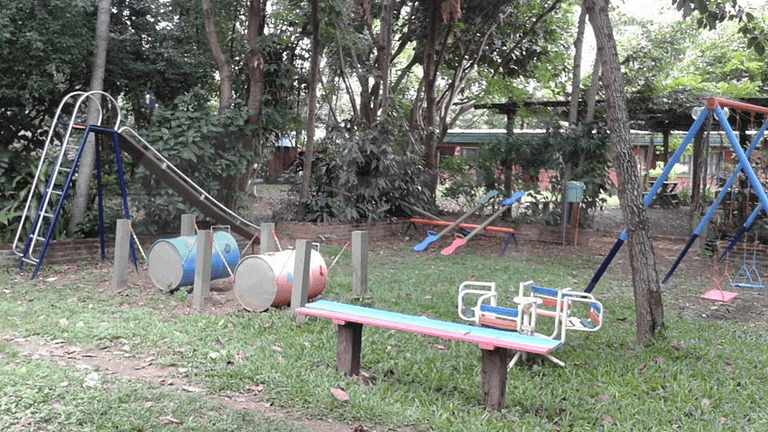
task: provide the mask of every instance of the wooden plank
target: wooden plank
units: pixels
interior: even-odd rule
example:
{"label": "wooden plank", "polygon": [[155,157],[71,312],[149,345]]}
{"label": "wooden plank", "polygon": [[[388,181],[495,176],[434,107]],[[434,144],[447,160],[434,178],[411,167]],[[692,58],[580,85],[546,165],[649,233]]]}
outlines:
{"label": "wooden plank", "polygon": [[352,322],[347,323],[338,324],[337,355],[336,365],[338,370],[348,376],[352,376],[359,375],[360,370],[361,344],[363,324]]}
{"label": "wooden plank", "polygon": [[437,337],[445,339],[457,340],[474,343],[483,348],[491,349],[498,347],[539,354],[546,354],[563,345],[561,341],[494,329],[415,316],[323,300],[318,300],[296,310],[297,313],[347,322],[356,322],[362,324]]}
{"label": "wooden plank", "polygon": [[481,402],[487,409],[498,411],[504,408],[506,393],[507,367],[507,349],[498,347],[492,350],[481,349],[481,356],[482,360],[481,369]]}

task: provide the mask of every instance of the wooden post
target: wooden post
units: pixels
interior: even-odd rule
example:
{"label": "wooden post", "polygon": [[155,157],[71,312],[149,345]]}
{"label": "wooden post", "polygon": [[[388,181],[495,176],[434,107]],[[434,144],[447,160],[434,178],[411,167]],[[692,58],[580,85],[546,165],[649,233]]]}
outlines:
{"label": "wooden post", "polygon": [[360,371],[360,360],[362,331],[363,325],[359,323],[350,322],[338,325],[337,354],[336,366],[338,370],[349,376],[359,375]]}
{"label": "wooden post", "polygon": [[275,223],[262,223],[260,227],[260,254],[263,254],[277,251],[276,245],[274,239],[275,227]]}
{"label": "wooden post", "polygon": [[487,409],[497,411],[503,409],[506,395],[507,363],[507,349],[497,347],[492,350],[481,349],[482,357],[481,372],[482,390],[481,397],[482,403]]}
{"label": "wooden post", "polygon": [[182,214],[181,219],[181,225],[180,236],[191,236],[195,235],[196,218],[194,214]]}
{"label": "wooden post", "polygon": [[354,231],[352,234],[352,253],[353,275],[353,283],[352,287],[354,296],[361,297],[367,293],[368,286],[367,275],[367,261],[368,237],[366,231]]}
{"label": "wooden post", "polygon": [[199,230],[197,237],[197,242],[195,266],[195,272],[193,292],[193,307],[197,309],[201,309],[205,301],[210,298],[210,284],[211,276],[212,254],[213,233],[209,230]]}
{"label": "wooden post", "polygon": [[291,294],[291,303],[290,308],[291,312],[295,312],[296,308],[304,306],[308,300],[309,280],[309,274],[311,251],[311,244],[309,240],[297,240],[294,261],[293,282]]}
{"label": "wooden post", "polygon": [[127,282],[128,262],[130,247],[130,221],[125,219],[118,219],[116,227],[114,258],[113,271],[113,284],[115,289],[121,290],[127,287]]}

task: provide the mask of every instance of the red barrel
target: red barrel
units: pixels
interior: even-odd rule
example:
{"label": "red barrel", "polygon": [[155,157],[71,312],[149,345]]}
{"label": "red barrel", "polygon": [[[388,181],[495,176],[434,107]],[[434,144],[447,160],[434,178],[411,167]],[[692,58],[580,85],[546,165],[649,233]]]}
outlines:
{"label": "red barrel", "polygon": [[[293,285],[293,275],[295,264],[295,250],[286,250],[286,251],[247,256],[240,261],[234,271],[234,292],[237,299],[244,308],[251,311],[263,311],[271,307],[283,306],[290,304]],[[311,299],[321,294],[327,282],[327,268],[324,260],[320,253],[315,250],[311,250],[310,261],[308,298]]]}

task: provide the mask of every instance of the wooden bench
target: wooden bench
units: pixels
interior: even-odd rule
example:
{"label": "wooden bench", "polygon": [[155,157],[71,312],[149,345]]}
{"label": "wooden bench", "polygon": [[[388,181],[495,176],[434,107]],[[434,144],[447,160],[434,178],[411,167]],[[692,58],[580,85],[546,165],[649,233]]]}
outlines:
{"label": "wooden bench", "polygon": [[[490,226],[486,226],[482,231],[507,234],[500,256],[504,256],[511,241],[514,241],[517,246],[517,240],[515,236],[516,230],[513,228]],[[420,225],[439,226],[449,226],[453,223],[445,221],[428,219],[410,218],[409,224],[403,236],[407,238],[410,232],[411,228],[418,224]],[[456,227],[466,233],[471,232],[480,226],[476,224],[471,224],[461,223]]]}
{"label": "wooden bench", "polygon": [[482,404],[491,411],[503,409],[506,393],[507,363],[507,350],[546,355],[563,345],[561,341],[494,329],[416,316],[324,300],[319,300],[296,309],[296,313],[306,315],[331,319],[338,327],[337,354],[336,366],[338,370],[349,376],[359,375],[363,325],[368,325],[412,333],[468,342],[477,344],[481,351]]}

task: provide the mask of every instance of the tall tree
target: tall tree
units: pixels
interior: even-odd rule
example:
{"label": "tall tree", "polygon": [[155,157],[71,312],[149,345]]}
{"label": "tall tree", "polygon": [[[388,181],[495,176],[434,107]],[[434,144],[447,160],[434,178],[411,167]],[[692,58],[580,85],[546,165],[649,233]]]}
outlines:
{"label": "tall tree", "polygon": [[[79,165],[72,213],[68,225],[67,231],[70,236],[75,233],[78,223],[84,219],[90,200],[90,190],[95,158],[95,139],[91,133],[81,154]],[[99,92],[103,90],[103,86],[106,64],[109,36],[109,27],[111,8],[111,0],[99,0],[98,5],[95,38],[90,87],[90,91]],[[98,124],[100,114],[101,95],[97,94],[88,101],[88,124]]]}
{"label": "tall tree", "polygon": [[314,156],[315,117],[317,106],[317,86],[319,79],[319,68],[321,52],[320,25],[318,7],[318,0],[310,0],[310,21],[312,32],[312,54],[310,64],[307,116],[307,140],[305,146],[304,161],[304,171],[300,191],[300,207],[298,211],[301,219],[306,215],[306,202],[309,196],[312,167]]}
{"label": "tall tree", "polygon": [[202,0],[202,7],[204,14],[204,19],[205,33],[214,62],[215,61],[219,75],[219,112],[221,113],[231,106],[232,90],[233,86],[232,79],[232,67],[230,58],[222,51],[219,41],[214,18],[214,13],[210,0]]}
{"label": "tall tree", "polygon": [[249,50],[247,56],[249,76],[249,95],[247,101],[247,105],[249,112],[249,123],[255,126],[259,122],[262,103],[262,97],[264,90],[264,74],[265,56],[261,44],[261,40],[264,35],[266,0],[250,0],[248,11],[247,32],[247,42]]}
{"label": "tall tree", "polygon": [[603,63],[602,81],[605,93],[607,113],[607,122],[613,152],[612,156],[618,179],[618,191],[624,222],[627,227],[630,262],[634,291],[636,318],[636,342],[640,343],[664,331],[663,305],[652,241],[651,240],[649,220],[643,205],[642,187],[632,147],[623,78],[609,13],[609,0],[586,0],[585,3],[594,32],[598,51]]}

